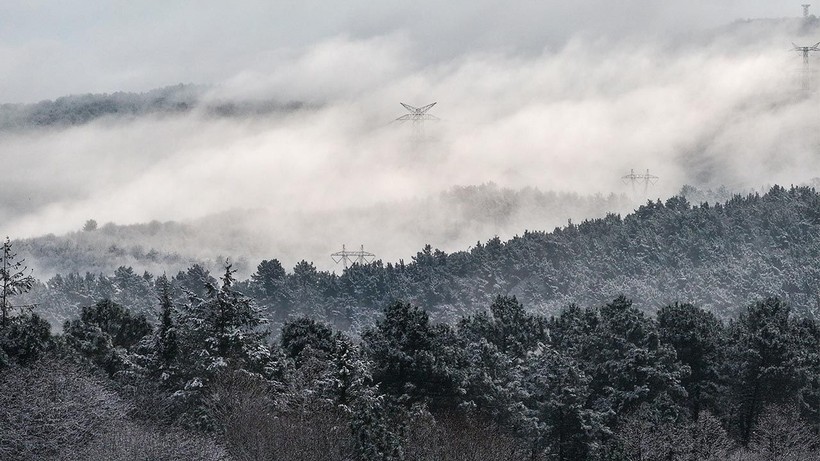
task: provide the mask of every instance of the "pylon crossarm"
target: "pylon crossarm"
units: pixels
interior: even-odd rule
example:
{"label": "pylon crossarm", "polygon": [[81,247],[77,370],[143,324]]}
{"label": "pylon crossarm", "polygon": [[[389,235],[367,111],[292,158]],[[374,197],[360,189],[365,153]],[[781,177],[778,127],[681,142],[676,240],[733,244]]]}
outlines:
{"label": "pylon crossarm", "polygon": [[432,103],[427,105],[417,109],[417,110],[419,113],[423,114],[436,105],[436,101]]}
{"label": "pylon crossarm", "polygon": [[411,112],[415,112],[414,113],[419,111],[419,108],[414,107],[404,103],[400,103],[401,105]]}

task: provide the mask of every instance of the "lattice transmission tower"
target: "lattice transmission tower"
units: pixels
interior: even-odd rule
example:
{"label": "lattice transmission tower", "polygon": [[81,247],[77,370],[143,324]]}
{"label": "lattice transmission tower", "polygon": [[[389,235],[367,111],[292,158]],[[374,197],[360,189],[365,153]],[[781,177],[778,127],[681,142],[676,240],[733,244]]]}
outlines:
{"label": "lattice transmission tower", "polygon": [[660,177],[651,174],[648,168],[645,174],[634,173],[634,169],[631,169],[629,174],[622,177],[623,184],[631,184],[633,193],[633,195],[637,193],[637,186],[642,184],[643,186],[644,196],[648,196],[648,190],[650,185],[655,185]]}
{"label": "lattice transmission tower", "polygon": [[811,5],[812,4],[802,4],[803,12],[803,16],[804,18],[808,18],[809,16],[809,9]]}
{"label": "lattice transmission tower", "polygon": [[341,251],[330,254],[335,263],[343,263],[346,270],[352,263],[357,263],[361,265],[367,264],[371,262],[375,259],[375,254],[365,251],[363,245],[360,246],[360,250],[356,251],[348,251],[343,243]]}
{"label": "lattice transmission tower", "polygon": [[424,139],[425,135],[424,123],[427,121],[437,121],[441,119],[427,112],[436,105],[436,101],[432,103],[421,107],[415,107],[404,103],[400,103],[409,113],[401,116],[396,119],[396,121],[403,122],[411,122],[413,130],[413,139],[419,141]]}
{"label": "lattice transmission tower", "polygon": [[813,73],[810,66],[810,53],[820,51],[820,42],[819,42],[811,46],[799,46],[793,43],[793,50],[802,53],[803,63],[801,83],[801,87],[804,92],[810,92],[812,89],[813,77]]}

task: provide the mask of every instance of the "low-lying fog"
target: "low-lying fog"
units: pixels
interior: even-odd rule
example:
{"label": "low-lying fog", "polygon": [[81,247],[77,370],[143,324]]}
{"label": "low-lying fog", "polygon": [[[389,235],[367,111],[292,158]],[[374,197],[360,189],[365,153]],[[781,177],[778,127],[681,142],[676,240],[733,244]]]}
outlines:
{"label": "low-lying fog", "polygon": [[[684,184],[741,189],[776,183],[788,185],[818,177],[820,132],[816,129],[818,94],[801,92],[802,60],[791,44],[810,45],[820,40],[815,19],[770,19],[686,28],[723,19],[728,12],[710,6],[651,10],[650,2],[634,2],[607,22],[599,10],[590,9],[588,24],[576,9],[546,1],[554,8],[532,10],[550,17],[558,32],[540,34],[535,20],[525,21],[517,33],[510,18],[480,34],[472,26],[461,35],[437,23],[420,26],[428,38],[399,19],[400,27],[380,29],[373,18],[388,14],[382,7],[349,23],[355,32],[334,34],[330,25],[314,37],[306,32],[279,49],[272,43],[267,54],[258,50],[210,69],[197,78],[163,67],[156,57],[135,60],[135,72],[146,75],[149,62],[160,76],[210,84],[203,101],[250,101],[266,99],[307,104],[303,108],[253,116],[220,117],[198,110],[179,114],[104,118],[76,126],[0,131],[4,186],[0,206],[0,232],[16,238],[79,230],[87,219],[124,224],[171,220],[189,222],[205,234],[217,235],[246,222],[247,258],[280,257],[287,266],[301,259],[315,260],[320,268],[332,267],[328,252],[361,244],[386,260],[407,259],[425,243],[454,250],[498,234],[505,239],[526,229],[547,229],[588,215],[592,207],[548,213],[526,212],[493,226],[459,223],[451,208],[436,206],[452,187],[490,183],[515,190],[524,188],[607,197],[624,194],[634,201],[610,197],[611,211],[626,212],[646,198],[641,184],[634,191],[621,180],[632,169],[660,177],[647,195],[668,198]],[[390,122],[405,113],[399,102],[420,106],[437,101],[430,113],[442,120],[425,122],[423,138],[410,125]],[[662,24],[681,23],[666,36],[654,27],[629,29],[626,13],[642,13]],[[762,2],[746,2],[752,12],[775,15],[779,12]],[[117,87],[112,73],[104,79],[88,77],[106,92]],[[155,82],[122,76],[124,90]],[[6,43],[0,50],[8,54],[25,46]],[[199,61],[204,62],[206,52],[190,43]],[[82,84],[71,75],[69,92]],[[503,37],[495,47],[486,33]],[[396,233],[411,224],[419,232]],[[222,44],[213,57],[229,55]],[[203,248],[203,256],[216,254],[215,248]],[[457,41],[475,39],[475,47]],[[4,91],[7,101],[20,101]],[[14,85],[23,85],[12,71]]]}

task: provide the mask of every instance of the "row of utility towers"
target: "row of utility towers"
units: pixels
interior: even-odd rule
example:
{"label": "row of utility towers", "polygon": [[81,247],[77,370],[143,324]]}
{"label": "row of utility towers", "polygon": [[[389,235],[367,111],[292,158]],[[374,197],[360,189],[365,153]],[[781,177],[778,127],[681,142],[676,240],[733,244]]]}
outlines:
{"label": "row of utility towers", "polygon": [[[412,126],[412,135],[411,140],[415,143],[423,141],[426,135],[424,125],[426,121],[437,121],[441,119],[428,112],[437,104],[433,102],[424,106],[417,107],[404,103],[400,103],[407,111],[407,113],[395,119],[394,122],[410,122]],[[632,168],[629,174],[622,176],[623,183],[631,186],[633,197],[638,197],[640,188],[643,193],[643,198],[647,198],[649,193],[649,187],[654,185],[659,181],[659,177],[650,173],[649,168],[643,173],[637,173]],[[813,82],[813,72],[810,66],[810,53],[820,51],[820,42],[809,46],[799,46],[793,43],[793,50],[802,53],[803,63],[801,82],[801,87],[804,93],[812,92]],[[342,250],[331,255],[331,257],[337,264],[342,263],[345,269],[354,263],[365,264],[372,262],[375,258],[375,254],[365,251],[363,245],[356,251],[347,250],[344,244]],[[803,16],[807,20],[810,16],[809,10],[812,4],[802,4]]]}
{"label": "row of utility towers", "polygon": [[[416,107],[402,102],[401,105],[409,112],[393,120],[396,122],[410,122],[412,125],[412,139],[415,141],[423,140],[425,133],[424,125],[426,121],[437,121],[441,119],[427,112],[437,103],[435,102],[424,106]],[[812,79],[813,72],[810,67],[810,53],[820,51],[820,42],[809,46],[799,46],[793,43],[793,50],[802,53],[803,63],[801,86],[803,91],[811,91],[813,78]],[[802,4],[803,12],[803,16],[806,20],[810,17],[809,10],[812,4]]]}

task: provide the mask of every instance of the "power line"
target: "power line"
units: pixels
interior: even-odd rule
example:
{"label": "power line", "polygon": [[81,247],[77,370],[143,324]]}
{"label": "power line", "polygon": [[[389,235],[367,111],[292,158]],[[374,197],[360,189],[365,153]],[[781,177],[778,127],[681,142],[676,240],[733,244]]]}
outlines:
{"label": "power line", "polygon": [[639,174],[634,172],[634,169],[631,169],[629,174],[622,176],[622,181],[626,184],[631,184],[634,195],[636,192],[636,186],[643,183],[644,191],[644,195],[648,196],[648,189],[650,185],[655,185],[660,177],[651,174],[648,168],[645,174]]}
{"label": "power line", "polygon": [[801,84],[803,91],[807,92],[811,91],[812,81],[812,73],[810,67],[810,53],[813,52],[820,51],[820,42],[810,46],[799,46],[793,43],[793,50],[802,53],[803,61],[803,72]]}
{"label": "power line", "polygon": [[427,113],[432,107],[436,105],[436,101],[423,107],[415,107],[404,103],[400,103],[409,113],[399,117],[394,121],[405,122],[409,121],[412,122],[414,140],[420,141],[425,138],[424,123],[425,121],[432,120],[436,121],[441,120],[437,117]]}
{"label": "power line", "polygon": [[367,264],[371,262],[375,259],[375,255],[372,253],[364,251],[363,245],[360,246],[360,250],[356,251],[348,251],[343,243],[341,251],[331,254],[331,257],[337,264],[343,261],[345,270],[354,263],[357,263],[361,265]]}

